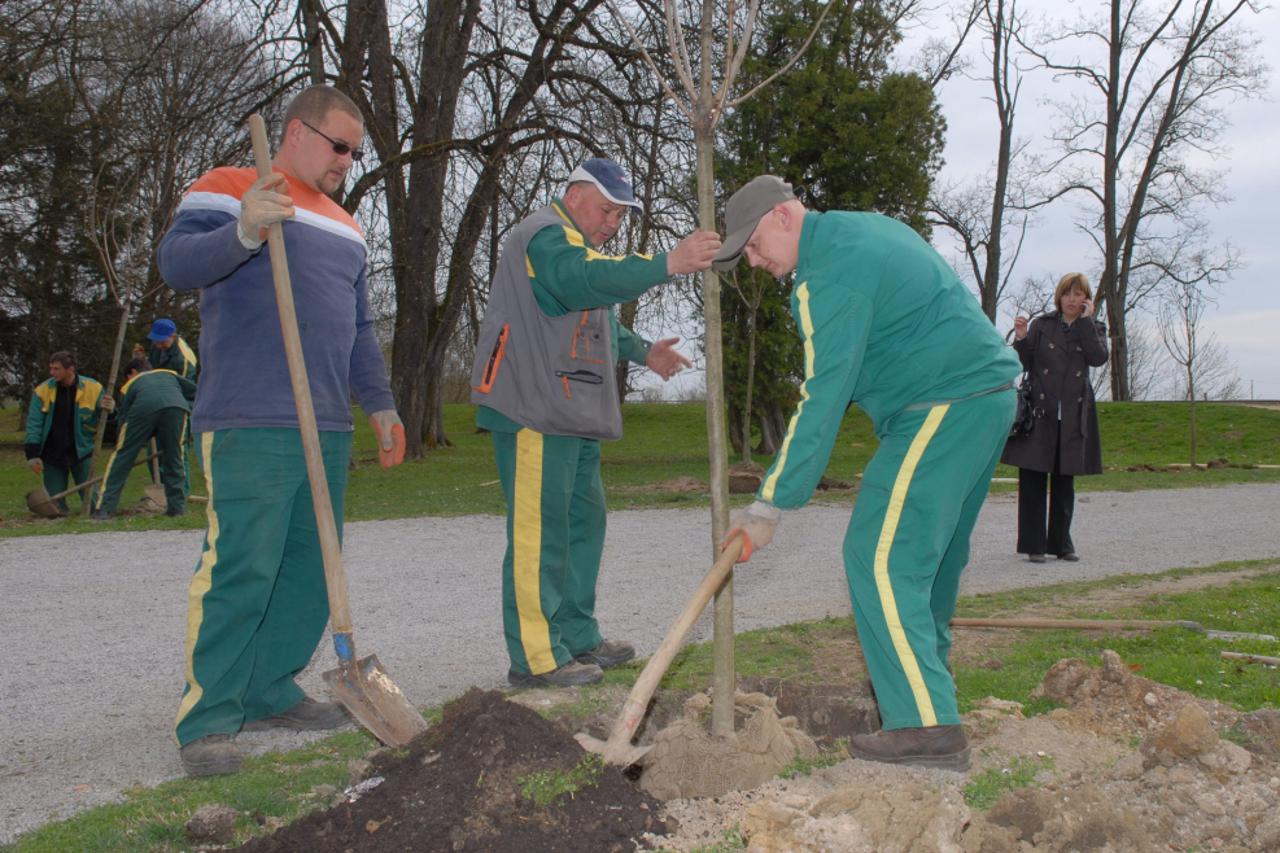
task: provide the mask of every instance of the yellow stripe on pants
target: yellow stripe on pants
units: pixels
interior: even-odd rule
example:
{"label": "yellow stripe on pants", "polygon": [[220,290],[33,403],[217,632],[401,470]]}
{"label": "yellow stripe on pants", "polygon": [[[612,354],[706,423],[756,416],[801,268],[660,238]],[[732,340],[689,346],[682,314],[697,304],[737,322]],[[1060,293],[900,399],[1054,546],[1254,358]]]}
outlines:
{"label": "yellow stripe on pants", "polygon": [[96,498],[93,502],[93,510],[102,510],[107,485],[112,468],[117,458],[120,449],[125,444],[127,429],[127,423],[122,423],[119,428],[117,441],[106,464],[103,482],[97,490]]}
{"label": "yellow stripe on pants", "polygon": [[190,583],[188,595],[188,621],[184,655],[187,690],[182,700],[175,721],[175,727],[183,720],[203,695],[203,688],[196,679],[194,661],[194,651],[203,618],[203,598],[211,587],[211,572],[218,559],[217,549],[220,529],[216,508],[212,454],[214,431],[207,431],[201,435],[201,449],[207,496],[206,512],[208,527],[206,538],[207,546],[201,558],[199,566]]}
{"label": "yellow stripe on pants", "polygon": [[541,599],[541,516],[543,465],[543,434],[529,429],[521,429],[517,434],[513,530],[513,575],[521,641],[531,674],[538,675],[555,670],[557,665],[551,647],[549,623],[544,614]]}
{"label": "yellow stripe on pants", "polygon": [[911,482],[918,464],[950,406],[940,405],[932,408],[911,444],[898,472],[886,510],[874,557],[874,577],[883,615],[896,652],[915,699],[922,726],[929,727],[937,724],[935,712],[918,662],[903,628],[889,574],[889,558]]}

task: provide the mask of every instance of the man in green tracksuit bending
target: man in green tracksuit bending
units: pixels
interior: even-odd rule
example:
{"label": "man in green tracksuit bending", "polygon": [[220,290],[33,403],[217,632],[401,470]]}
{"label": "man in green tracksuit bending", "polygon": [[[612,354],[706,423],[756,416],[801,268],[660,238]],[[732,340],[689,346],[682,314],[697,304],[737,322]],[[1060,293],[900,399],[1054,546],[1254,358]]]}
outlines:
{"label": "man in green tracksuit bending", "polygon": [[824,472],[847,404],[855,401],[871,419],[880,445],[866,467],[843,549],[857,630],[879,707],[882,731],[851,738],[850,753],[862,759],[962,770],[968,767],[969,747],[960,722],[948,659],[951,642],[949,623],[955,608],[961,572],[968,561],[970,536],[1013,417],[1015,401],[1012,383],[1020,364],[947,263],[909,226],[875,213],[808,212],[783,180],[766,174],[748,183],[731,197],[726,208],[726,238],[715,265],[732,268],[739,257],[779,278],[795,273],[791,304],[804,346],[805,372],[800,401],[778,453],[752,505],[734,514],[728,538],[746,536],[745,558],[771,541],[782,511],[806,504]]}
{"label": "man in green tracksuit bending", "polygon": [[634,657],[631,644],[602,638],[595,616],[595,592],[603,548],[606,514],[600,467],[600,440],[621,438],[621,420],[614,366],[619,357],[644,364],[665,379],[690,363],[674,349],[678,337],[649,343],[617,323],[612,306],[631,301],[669,277],[706,269],[719,246],[719,235],[695,230],[667,254],[611,257],[597,250],[616,233],[627,210],[640,208],[625,172],[611,160],[593,157],[570,174],[566,193],[515,226],[504,244],[479,336],[472,378],[478,425],[491,431],[498,470],[507,503],[507,546],[503,563],[504,631],[510,659],[509,682],[520,687],[569,686],[600,681],[603,669]]}
{"label": "man in green tracksuit bending", "polygon": [[152,369],[146,359],[134,359],[126,368],[125,381],[120,389],[121,399],[117,409],[118,436],[116,446],[108,464],[106,485],[95,502],[94,519],[107,519],[115,510],[136,456],[155,437],[159,455],[160,473],[166,496],[166,515],[177,516],[185,513],[186,493],[186,471],[185,456],[186,426],[196,391],[195,383],[168,369]]}

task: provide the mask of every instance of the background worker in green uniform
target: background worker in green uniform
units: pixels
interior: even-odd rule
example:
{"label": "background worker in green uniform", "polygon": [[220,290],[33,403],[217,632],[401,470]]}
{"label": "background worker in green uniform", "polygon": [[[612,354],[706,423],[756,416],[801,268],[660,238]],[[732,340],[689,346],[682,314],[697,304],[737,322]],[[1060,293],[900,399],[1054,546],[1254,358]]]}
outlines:
{"label": "background worker in green uniform", "polygon": [[120,389],[121,400],[116,408],[118,429],[117,442],[108,464],[106,484],[95,502],[93,519],[107,519],[115,511],[136,456],[155,438],[159,455],[160,473],[166,496],[166,515],[177,516],[185,513],[185,448],[187,420],[196,391],[195,383],[168,369],[153,370],[145,359],[133,359],[126,368],[125,380]]}
{"label": "background worker in green uniform", "polygon": [[178,334],[176,324],[171,318],[159,318],[154,321],[147,337],[151,343],[146,356],[152,368],[171,370],[179,376],[191,381],[196,381],[198,361],[194,349]]}
{"label": "background worker in green uniform", "polygon": [[665,380],[690,362],[674,349],[678,337],[650,343],[618,324],[612,306],[632,300],[670,277],[706,269],[719,246],[718,234],[695,230],[667,254],[612,257],[597,250],[616,233],[627,211],[640,209],[627,176],[613,160],[593,158],[571,172],[565,193],[515,226],[505,242],[479,336],[472,380],[478,425],[491,431],[499,474],[507,503],[507,546],[503,563],[503,622],[510,660],[509,681],[518,686],[566,686],[600,681],[603,668],[629,661],[635,653],[630,643],[602,638],[595,616],[595,592],[603,548],[606,514],[600,467],[600,440],[621,437],[621,420],[614,366],[619,357],[646,365]]}
{"label": "background worker in green uniform", "polygon": [[[103,394],[103,386],[94,379],[78,374],[74,356],[68,351],[57,351],[50,356],[49,368],[50,378],[34,388],[28,407],[24,449],[28,466],[34,473],[42,476],[42,484],[50,496],[66,490],[70,478],[78,485],[90,477],[95,431],[101,411],[110,411],[111,400]],[[56,504],[63,513],[68,510],[66,500],[60,497]],[[82,492],[81,501],[92,499]]]}
{"label": "background worker in green uniform", "polygon": [[950,631],[961,573],[968,560],[970,536],[1013,417],[1018,361],[947,263],[909,226],[875,213],[808,212],[783,180],[766,174],[748,183],[731,197],[726,208],[726,238],[715,264],[732,268],[739,257],[779,278],[795,273],[791,309],[803,340],[805,373],[800,400],[778,453],[752,505],[734,514],[727,540],[744,534],[755,549],[770,543],[783,510],[804,505],[823,475],[847,404],[855,401],[871,419],[880,445],[865,469],[843,550],[857,630],[879,706],[882,731],[853,737],[849,752],[862,759],[962,770],[968,767],[969,747],[960,722],[949,664]]}

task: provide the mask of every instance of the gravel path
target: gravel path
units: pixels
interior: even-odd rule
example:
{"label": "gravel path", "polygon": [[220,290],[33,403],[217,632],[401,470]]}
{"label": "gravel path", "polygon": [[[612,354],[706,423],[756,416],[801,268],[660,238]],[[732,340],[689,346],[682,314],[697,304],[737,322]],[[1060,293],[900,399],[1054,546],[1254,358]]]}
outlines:
{"label": "gravel path", "polygon": [[[0,540],[3,581],[0,615],[8,650],[0,681],[0,844],[46,821],[113,800],[129,785],[152,785],[182,773],[170,731],[179,693],[186,586],[203,534],[188,531],[68,535]],[[347,526],[346,555],[359,650],[377,653],[397,684],[418,704],[435,704],[472,686],[503,685],[507,664],[500,634],[499,564],[503,548],[503,523],[495,516],[354,523]],[[1034,566],[1012,554],[1015,508],[1012,495],[993,496],[982,511],[962,592],[973,593],[1240,559],[1280,557],[1276,523],[1280,483],[1215,488],[1079,495],[1074,529],[1083,560]],[[710,563],[706,512],[688,509],[613,512],[597,609],[608,636],[633,640],[642,656],[651,653]],[[849,509],[817,505],[786,515],[774,544],[739,572],[736,582],[737,628],[743,630],[850,612],[839,553]],[[242,734],[240,742],[255,752],[292,746],[309,737],[297,733]],[[333,665],[327,640],[300,682],[311,693],[323,693],[319,672]],[[709,619],[705,615],[694,636],[709,637]]]}

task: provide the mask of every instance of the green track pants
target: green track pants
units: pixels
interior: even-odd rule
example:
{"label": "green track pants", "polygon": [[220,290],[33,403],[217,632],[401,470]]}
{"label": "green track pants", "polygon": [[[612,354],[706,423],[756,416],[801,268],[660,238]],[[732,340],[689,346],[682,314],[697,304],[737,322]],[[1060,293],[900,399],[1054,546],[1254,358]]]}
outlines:
{"label": "green track pants", "polygon": [[165,490],[167,511],[173,514],[182,514],[185,510],[187,489],[186,480],[186,431],[189,413],[177,407],[168,407],[141,417],[132,417],[121,427],[115,448],[108,462],[106,484],[96,500],[95,509],[114,514],[138,452],[145,452],[151,438],[155,437],[159,456],[160,476]]}
{"label": "green track pants", "polygon": [[[208,526],[199,562],[189,588],[185,667],[186,684],[175,725],[179,745],[213,733],[234,734],[246,722],[280,713],[300,701],[304,695],[293,679],[308,664],[324,631],[329,613],[318,534],[300,437],[297,429],[229,429],[199,435],[208,499]],[[321,432],[321,446],[338,531],[340,536],[352,433]]]}
{"label": "green track pants", "polygon": [[969,559],[970,536],[989,488],[990,479],[1005,442],[1014,411],[1014,391],[1003,391],[951,404],[904,412],[888,421],[878,449],[867,465],[844,543],[844,558],[856,625],[885,729],[959,724],[954,685],[948,666],[951,638],[949,623],[955,611],[961,573]]}
{"label": "green track pants", "polygon": [[597,440],[542,434],[526,428],[516,433],[492,432],[496,461],[507,504],[507,546],[503,563],[503,614],[504,632],[512,670],[536,675],[549,672],[600,644],[601,636],[595,617],[595,596],[606,527],[606,507],[600,469],[600,444]]}
{"label": "green track pants", "polygon": [[[68,488],[70,479],[78,485],[90,479],[92,456],[87,456],[69,466],[58,465],[45,462],[43,466],[42,483],[47,493],[51,496],[64,491]],[[91,501],[98,487],[92,486],[78,492],[82,505],[86,501]],[[68,512],[67,497],[57,499],[55,503],[61,511]]]}

